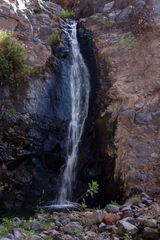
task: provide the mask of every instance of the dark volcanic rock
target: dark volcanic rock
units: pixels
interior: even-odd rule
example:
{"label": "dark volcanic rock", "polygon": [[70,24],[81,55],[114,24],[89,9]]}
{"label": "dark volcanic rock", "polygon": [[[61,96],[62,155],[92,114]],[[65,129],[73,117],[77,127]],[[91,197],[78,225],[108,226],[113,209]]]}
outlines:
{"label": "dark volcanic rock", "polygon": [[[55,46],[54,53],[49,45],[48,40],[52,32],[56,31],[56,28],[60,28],[60,22],[57,20],[61,10],[61,7],[53,3],[45,1],[40,6],[38,1],[31,1],[27,3],[27,7],[22,12],[17,4],[13,2],[14,8],[11,4],[4,1],[0,6],[3,13],[0,17],[0,29],[12,30],[16,32],[18,40],[24,44],[27,51],[28,62],[32,69],[30,78],[25,81],[22,80],[19,84],[9,79],[8,82],[0,86],[0,183],[0,213],[6,213],[7,210],[11,211],[15,208],[20,209],[21,207],[33,209],[37,203],[38,198],[42,200],[51,196],[54,198],[57,186],[57,181],[61,167],[64,163],[65,155],[65,144],[67,129],[67,123],[69,119],[69,112],[68,108],[69,96],[64,80],[68,81],[69,68],[68,66],[69,58],[64,57],[64,51],[60,46],[58,51]],[[67,51],[67,41],[64,40],[63,48]],[[56,58],[57,51],[59,54]]]}

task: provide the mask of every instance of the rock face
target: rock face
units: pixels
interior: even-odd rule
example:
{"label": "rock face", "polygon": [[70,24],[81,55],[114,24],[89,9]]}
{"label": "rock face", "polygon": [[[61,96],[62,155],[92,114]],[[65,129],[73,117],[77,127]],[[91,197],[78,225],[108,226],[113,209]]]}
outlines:
{"label": "rock face", "polygon": [[[115,160],[114,180],[118,188],[122,192],[124,197],[140,191],[145,191],[155,197],[159,197],[160,189],[159,173],[160,163],[159,159],[160,157],[159,146],[160,142],[159,135],[159,129],[160,125],[159,118],[160,111],[159,86],[159,68],[160,64],[159,57],[159,10],[160,6],[158,1],[112,1],[111,5],[104,5],[103,12],[95,14],[83,20],[83,24],[85,28],[93,33],[93,37],[96,50],[95,51],[97,65],[99,74],[98,78],[99,84],[99,88],[97,100],[97,106],[99,113],[96,121],[97,135],[97,143],[101,143],[102,156],[107,159],[110,157],[113,165]],[[106,161],[106,169],[110,163]]]}
{"label": "rock face", "polygon": [[[27,55],[27,61],[31,69],[31,76],[25,81],[21,81],[18,86],[15,81],[13,84],[9,80],[7,84],[3,84],[3,79],[1,79],[0,93],[0,130],[0,203],[0,213],[6,212],[6,209],[19,208],[23,205],[24,207],[33,208],[36,203],[37,199],[52,195],[57,187],[57,181],[61,165],[64,165],[65,146],[66,130],[67,132],[68,110],[67,106],[68,97],[67,90],[65,86],[64,78],[67,80],[68,73],[67,66],[68,59],[65,51],[67,51],[67,41],[63,41],[64,45],[60,44],[57,50],[58,54],[56,52],[56,48],[51,48],[49,44],[49,38],[51,34],[60,29],[59,15],[61,11],[61,7],[54,3],[49,2],[29,1],[25,4],[19,4],[15,1],[7,2],[1,0],[0,7],[1,11],[0,16],[0,30],[6,30],[15,32],[19,42],[23,44],[26,49]],[[66,98],[63,107],[60,94],[64,94]]]}
{"label": "rock face", "polygon": [[[35,199],[42,199],[55,193],[60,169],[64,164],[66,131],[69,118],[69,104],[68,91],[66,87],[69,71],[69,46],[63,34],[61,44],[55,48],[51,48],[48,42],[50,35],[60,29],[60,21],[59,17],[61,10],[59,3],[64,7],[74,9],[77,18],[84,17],[80,22],[78,32],[81,49],[89,69],[92,81],[92,88],[90,100],[89,118],[80,148],[78,172],[78,181],[77,189],[83,189],[82,185],[86,186],[93,178],[100,183],[100,196],[97,201],[104,202],[104,198],[111,200],[116,198],[120,200],[143,191],[157,198],[160,196],[160,180],[159,176],[160,158],[159,146],[160,142],[159,67],[159,25],[160,21],[159,14],[160,6],[159,1],[150,0],[146,1],[120,0],[111,1],[107,0],[64,1],[58,0],[50,2],[46,1],[28,1],[19,5],[17,1],[8,1],[2,0],[0,4],[0,29],[16,32],[17,39],[25,46],[28,54],[27,60],[34,73],[27,82],[23,82],[18,86],[13,86],[9,83],[0,87],[0,104],[1,108],[0,117],[0,178],[0,210],[11,209],[14,202],[17,207],[34,205]],[[133,212],[129,205],[124,208],[125,217],[133,217]],[[150,206],[151,202],[144,197],[142,205]],[[150,226],[145,225],[144,234],[150,231]],[[34,67],[38,66],[39,71]]]}

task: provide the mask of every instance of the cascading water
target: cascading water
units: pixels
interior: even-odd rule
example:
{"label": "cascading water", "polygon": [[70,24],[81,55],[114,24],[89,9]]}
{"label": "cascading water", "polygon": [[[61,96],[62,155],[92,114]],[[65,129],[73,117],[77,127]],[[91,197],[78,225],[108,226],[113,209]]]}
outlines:
{"label": "cascading water", "polygon": [[70,46],[70,56],[71,60],[70,69],[70,75],[68,84],[70,84],[69,89],[70,87],[71,109],[70,116],[70,120],[68,128],[67,148],[66,165],[63,174],[61,178],[61,184],[58,197],[55,205],[49,206],[48,207],[56,208],[67,207],[71,205],[72,197],[72,192],[73,186],[75,179],[75,170],[77,162],[78,156],[78,149],[81,139],[84,127],[84,124],[87,117],[88,111],[89,100],[90,86],[90,76],[80,51],[79,45],[77,37],[77,22],[73,21],[64,24],[63,30],[69,42]]}

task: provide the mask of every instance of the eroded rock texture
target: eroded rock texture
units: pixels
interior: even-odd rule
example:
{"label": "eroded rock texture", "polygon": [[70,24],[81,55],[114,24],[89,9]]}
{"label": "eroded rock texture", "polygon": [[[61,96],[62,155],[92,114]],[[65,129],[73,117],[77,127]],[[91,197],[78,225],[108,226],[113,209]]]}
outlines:
{"label": "eroded rock texture", "polygon": [[[15,31],[18,39],[25,47],[28,53],[27,60],[29,64],[33,69],[38,63],[41,70],[32,76],[27,82],[23,82],[18,86],[8,83],[7,85],[1,84],[0,91],[0,103],[1,107],[0,118],[0,209],[4,211],[14,207],[33,206],[37,199],[42,199],[46,196],[55,196],[58,176],[61,168],[64,164],[66,131],[67,130],[69,102],[67,85],[69,64],[69,47],[62,34],[62,41],[57,49],[51,49],[48,42],[49,36],[54,32],[60,29],[60,21],[59,17],[61,10],[60,3],[63,7],[73,9],[76,13],[76,18],[80,18],[79,31],[79,39],[82,52],[90,70],[92,87],[89,114],[88,120],[80,148],[77,188],[82,192],[93,178],[100,183],[101,189],[96,201],[102,203],[106,200],[126,198],[131,195],[143,191],[157,198],[160,194],[160,177],[159,173],[160,165],[160,115],[159,72],[160,58],[159,42],[160,34],[159,30],[160,18],[160,4],[158,0],[117,0],[113,1],[105,0],[65,1],[22,1],[22,5],[17,1],[10,1],[2,0],[0,4],[0,29]],[[64,98],[62,102],[62,94]]]}
{"label": "eroded rock texture", "polygon": [[[31,69],[31,76],[25,81],[16,82],[16,80],[5,82],[1,78],[0,97],[0,129],[1,127],[0,136],[0,212],[5,214],[7,209],[26,207],[33,208],[39,198],[40,199],[46,196],[52,195],[56,188],[60,167],[64,162],[64,157],[65,145],[64,141],[66,134],[68,117],[67,108],[67,100],[63,112],[60,93],[67,97],[67,93],[63,93],[64,79],[67,81],[67,70],[65,73],[65,65],[67,69],[67,60],[61,60],[61,54],[63,56],[63,46],[60,44],[57,57],[54,48],[51,50],[49,43],[49,38],[51,34],[60,29],[59,15],[61,11],[60,6],[50,2],[29,1],[28,4],[23,1],[13,1],[9,3],[6,1],[1,1],[0,6],[0,29],[15,32],[19,42],[23,44],[26,49],[27,55],[26,54],[27,61]],[[63,69],[62,75],[59,69]]]}
{"label": "eroded rock texture", "polygon": [[160,191],[160,180],[159,176],[160,160],[160,154],[159,150],[160,142],[159,134],[160,120],[160,110],[159,99],[160,95],[159,68],[160,64],[159,55],[159,39],[160,35],[159,28],[159,1],[105,1],[109,2],[104,5],[103,13],[98,13],[91,16],[83,21],[84,26],[94,34],[94,41],[96,49],[96,57],[98,69],[100,73],[99,80],[100,87],[97,105],[99,109],[99,117],[97,121],[102,123],[99,127],[100,134],[99,139],[107,139],[107,136],[102,133],[102,128],[106,129],[106,119],[111,114],[110,122],[115,123],[116,128],[113,145],[107,144],[107,140],[103,151],[104,156],[110,156],[115,157],[115,167],[114,176],[115,182],[122,190],[125,197],[133,193],[143,190],[156,197],[159,197]]}

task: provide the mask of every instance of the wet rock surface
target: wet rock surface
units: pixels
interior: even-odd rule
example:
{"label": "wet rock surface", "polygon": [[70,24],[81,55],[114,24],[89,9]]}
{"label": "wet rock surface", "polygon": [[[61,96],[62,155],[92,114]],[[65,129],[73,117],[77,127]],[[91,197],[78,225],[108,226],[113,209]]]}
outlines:
{"label": "wet rock surface", "polygon": [[[18,41],[26,48],[26,60],[32,70],[30,76],[26,81],[16,82],[9,80],[4,85],[2,78],[0,86],[0,182],[0,215],[6,214],[16,210],[21,214],[20,210],[23,204],[24,214],[27,214],[34,209],[38,199],[46,199],[56,191],[57,185],[57,181],[61,167],[64,163],[65,147],[65,141],[67,129],[68,114],[67,101],[65,101],[64,111],[60,100],[64,84],[58,79],[63,79],[64,75],[67,82],[67,71],[65,69],[61,72],[59,65],[65,65],[68,60],[61,60],[61,55],[67,47],[66,41],[58,46],[51,48],[49,41],[51,34],[60,29],[60,20],[59,16],[62,9],[59,5],[49,2],[29,1],[23,5],[15,1],[1,1],[0,6],[1,11],[0,16],[0,30],[11,31],[15,33]],[[58,51],[59,55],[55,52]]]}
{"label": "wet rock surface", "polygon": [[[59,213],[55,212],[49,213],[50,212],[45,212],[37,213],[35,217],[31,217],[28,219],[12,218],[7,221],[7,219],[3,221],[0,226],[1,231],[0,235],[2,240],[9,239],[15,240],[22,239],[43,240],[47,239],[62,240],[102,240],[131,239],[136,240],[145,239],[149,239],[156,240],[160,239],[160,230],[158,227],[158,221],[159,217],[160,209],[157,203],[148,196],[148,198],[152,202],[150,206],[145,205],[142,207],[139,206],[142,201],[142,195],[140,199],[139,205],[132,204],[127,202],[123,205],[116,205],[120,210],[115,213],[109,213],[104,210],[94,210],[88,209],[83,212],[74,212],[74,211],[66,213],[61,212]],[[133,213],[133,217],[124,218],[124,212],[123,212],[127,205],[131,207]],[[118,217],[114,222],[105,222],[106,215],[112,219],[113,215]],[[139,217],[135,217],[138,212],[140,215]]]}

